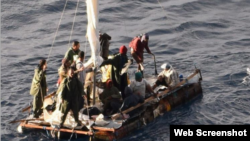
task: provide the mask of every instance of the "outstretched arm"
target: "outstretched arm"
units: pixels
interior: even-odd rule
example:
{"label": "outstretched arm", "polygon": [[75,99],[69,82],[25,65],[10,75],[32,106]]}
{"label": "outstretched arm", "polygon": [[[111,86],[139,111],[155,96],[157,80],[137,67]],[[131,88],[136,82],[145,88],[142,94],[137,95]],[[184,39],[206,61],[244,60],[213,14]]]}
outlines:
{"label": "outstretched arm", "polygon": [[107,65],[113,64],[113,59],[110,59],[103,61],[101,65],[98,67],[101,67]]}

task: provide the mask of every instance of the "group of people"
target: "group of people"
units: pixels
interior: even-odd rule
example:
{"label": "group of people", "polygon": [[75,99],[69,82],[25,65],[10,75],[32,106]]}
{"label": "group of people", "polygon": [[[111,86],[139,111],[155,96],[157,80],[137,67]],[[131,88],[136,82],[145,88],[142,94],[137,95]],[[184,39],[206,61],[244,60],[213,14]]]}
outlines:
{"label": "group of people", "polygon": [[[149,54],[152,54],[148,46],[149,37],[147,33],[140,36],[136,37],[128,44],[131,49],[131,54],[138,65],[138,69],[135,75],[135,80],[130,80],[127,73],[120,73],[129,60],[133,62],[133,59],[129,59],[127,55],[127,47],[123,44],[119,49],[119,53],[114,54],[111,58],[109,52],[109,41],[112,37],[105,33],[99,35],[100,47],[100,54],[103,59],[103,61],[99,67],[102,68],[108,65],[105,76],[107,78],[103,82],[103,91],[99,94],[99,98],[103,105],[103,114],[107,116],[127,109],[140,103],[144,102],[144,99],[152,95],[158,95],[154,90],[158,85],[164,85],[170,89],[176,86],[180,82],[178,73],[173,68],[170,64],[166,63],[161,66],[164,70],[159,75],[153,86],[152,86],[143,78],[143,52],[145,48]],[[74,117],[74,118],[77,123],[81,124],[78,120],[78,112],[84,107],[84,103],[87,104],[90,97],[87,97],[86,90],[87,86],[85,82],[87,81],[86,74],[91,71],[91,66],[85,66],[84,63],[85,52],[80,50],[80,44],[78,41],[74,41],[71,48],[66,52],[58,71],[59,78],[57,82],[58,89],[57,92],[57,96],[60,92],[61,104],[60,109],[63,114],[60,126],[63,126],[67,114],[71,109]],[[38,118],[42,113],[43,102],[44,98],[47,94],[48,89],[46,79],[46,72],[47,64],[45,59],[42,59],[35,71],[30,90],[30,94],[34,96],[33,103],[33,112],[35,118]],[[129,113],[130,116],[136,114],[136,110]]]}

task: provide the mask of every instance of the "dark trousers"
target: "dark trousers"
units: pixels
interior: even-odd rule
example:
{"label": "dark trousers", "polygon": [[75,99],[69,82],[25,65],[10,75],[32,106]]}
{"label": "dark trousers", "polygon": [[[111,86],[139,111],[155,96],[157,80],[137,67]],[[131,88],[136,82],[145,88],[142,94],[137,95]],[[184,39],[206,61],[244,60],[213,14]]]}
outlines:
{"label": "dark trousers", "polygon": [[60,125],[62,126],[64,122],[69,111],[70,110],[72,110],[73,114],[73,116],[76,122],[78,122],[78,113],[79,111],[76,105],[74,104],[76,103],[70,102],[63,101],[65,102],[62,104],[61,111],[63,114],[63,116],[61,118],[61,124]]}
{"label": "dark trousers", "polygon": [[41,109],[43,105],[43,101],[40,93],[39,91],[38,95],[35,95],[33,99],[33,107],[34,117],[37,118],[43,113],[43,110]]}

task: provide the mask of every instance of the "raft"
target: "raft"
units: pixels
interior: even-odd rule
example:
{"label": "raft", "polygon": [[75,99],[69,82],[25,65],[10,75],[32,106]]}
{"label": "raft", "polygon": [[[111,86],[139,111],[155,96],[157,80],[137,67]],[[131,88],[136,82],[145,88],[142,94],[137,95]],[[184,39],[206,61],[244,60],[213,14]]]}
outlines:
{"label": "raft", "polygon": [[[73,134],[77,134],[79,138],[79,136],[86,136],[91,137],[92,140],[107,140],[105,141],[121,139],[128,135],[134,131],[137,130],[151,122],[159,116],[165,114],[173,109],[194,99],[202,95],[202,84],[201,86],[202,76],[200,70],[195,70],[195,72],[187,78],[180,82],[173,90],[169,91],[168,89],[162,91],[158,93],[157,98],[153,96],[149,97],[150,98],[145,99],[145,102],[134,107],[133,107],[121,112],[125,114],[130,111],[138,107],[143,106],[143,110],[134,116],[127,119],[120,118],[121,113],[117,113],[108,119],[106,118],[102,121],[95,121],[95,119],[89,119],[93,124],[89,128],[85,127],[81,127],[80,129],[72,129],[64,127],[59,128],[55,126],[53,128],[50,123],[40,120],[36,119],[32,120],[26,120],[21,122],[18,128],[19,132],[21,132],[25,129],[35,129],[42,130],[53,137],[60,138],[65,134],[70,135],[68,138],[71,138]],[[194,82],[189,82],[194,76],[198,76],[198,80]]]}

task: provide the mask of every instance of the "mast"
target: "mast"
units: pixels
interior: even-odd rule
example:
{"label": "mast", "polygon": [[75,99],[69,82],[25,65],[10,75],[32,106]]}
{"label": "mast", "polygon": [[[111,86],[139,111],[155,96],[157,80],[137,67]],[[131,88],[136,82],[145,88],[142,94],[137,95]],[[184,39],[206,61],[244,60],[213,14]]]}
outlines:
{"label": "mast", "polygon": [[101,57],[100,56],[100,52],[99,47],[100,49],[99,36],[98,32],[99,14],[99,0],[86,0],[87,14],[88,25],[87,26],[87,31],[86,36],[89,42],[91,50],[91,55],[90,59],[85,63],[89,65],[93,63],[94,67],[94,76],[92,76],[94,82],[93,85],[93,105],[95,105],[95,98],[96,88],[95,84],[96,78],[96,71],[98,68],[98,67],[102,61]]}

